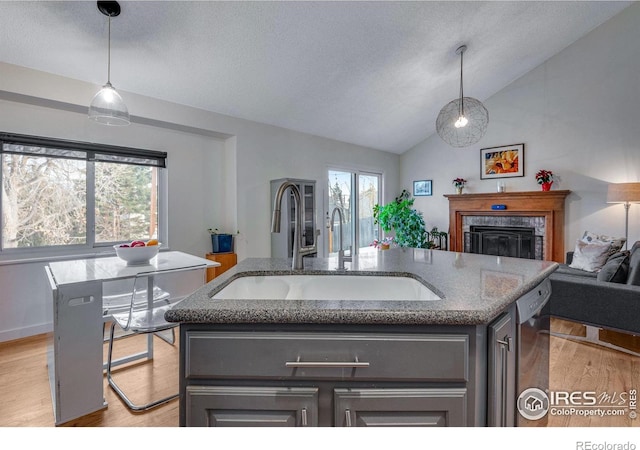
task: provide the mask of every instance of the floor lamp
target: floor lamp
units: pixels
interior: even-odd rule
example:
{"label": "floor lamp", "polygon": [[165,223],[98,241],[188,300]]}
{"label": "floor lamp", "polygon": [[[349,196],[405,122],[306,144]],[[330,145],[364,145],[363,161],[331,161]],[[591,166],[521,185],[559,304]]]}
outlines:
{"label": "floor lamp", "polygon": [[628,249],[628,223],[630,203],[635,203],[640,202],[640,182],[635,182],[633,183],[623,183],[611,184],[608,186],[607,199],[607,203],[623,203],[625,206],[625,249]]}

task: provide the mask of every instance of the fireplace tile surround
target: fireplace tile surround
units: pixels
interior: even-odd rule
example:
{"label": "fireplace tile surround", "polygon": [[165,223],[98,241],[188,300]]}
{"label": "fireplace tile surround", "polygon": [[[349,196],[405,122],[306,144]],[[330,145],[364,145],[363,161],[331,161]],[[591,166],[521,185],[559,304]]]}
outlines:
{"label": "fireplace tile surround", "polygon": [[[555,191],[536,191],[466,194],[450,194],[444,195],[449,201],[449,221],[450,250],[458,252],[463,252],[465,248],[465,232],[469,231],[471,225],[488,225],[504,227],[528,227],[535,228],[535,234],[543,237],[542,242],[542,259],[555,261],[560,263],[564,262],[564,222],[565,198],[572,191],[564,190]],[[497,204],[504,205],[505,210],[494,210],[490,207]]]}

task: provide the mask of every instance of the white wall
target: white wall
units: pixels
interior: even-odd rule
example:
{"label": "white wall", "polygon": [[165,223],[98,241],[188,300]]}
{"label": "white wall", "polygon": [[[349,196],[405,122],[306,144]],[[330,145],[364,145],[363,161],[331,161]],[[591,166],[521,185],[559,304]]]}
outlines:
{"label": "white wall", "polygon": [[[446,230],[448,226],[448,201],[442,195],[455,193],[451,180],[461,176],[469,181],[465,192],[496,192],[496,180],[480,180],[480,149],[525,142],[525,177],[504,179],[508,191],[540,190],[533,176],[540,169],[552,170],[560,179],[552,188],[572,191],[566,200],[565,235],[565,250],[573,249],[578,238],[587,230],[602,234],[624,236],[624,206],[606,203],[607,184],[640,181],[640,122],[638,118],[640,99],[640,4],[636,4],[591,32],[484,102],[491,116],[487,133],[478,144],[462,149],[451,148],[435,134],[401,156],[401,186],[410,189],[413,180],[433,179],[434,197],[418,197],[415,203],[416,208],[422,211],[428,224]],[[629,220],[629,241],[640,240],[640,204],[631,206]],[[465,86],[465,93],[473,97],[473,86]]]}
{"label": "white wall", "polygon": [[[214,228],[234,232],[240,229],[241,235],[235,240],[239,260],[251,256],[270,257],[270,179],[286,177],[307,178],[318,181],[318,204],[322,205],[323,188],[326,184],[326,170],[329,163],[356,167],[385,173],[385,198],[392,198],[397,194],[399,182],[399,155],[392,154],[209,112],[128,93],[121,92],[132,116],[132,125],[128,127],[106,127],[93,123],[86,118],[87,104],[99,87],[81,82],[0,62],[0,131],[166,151],[168,155],[169,213],[169,244],[172,249],[202,256],[211,250],[211,243],[207,228]],[[43,269],[44,263],[0,264],[0,342],[51,330],[52,310]],[[318,210],[318,221],[322,224],[322,212]]]}

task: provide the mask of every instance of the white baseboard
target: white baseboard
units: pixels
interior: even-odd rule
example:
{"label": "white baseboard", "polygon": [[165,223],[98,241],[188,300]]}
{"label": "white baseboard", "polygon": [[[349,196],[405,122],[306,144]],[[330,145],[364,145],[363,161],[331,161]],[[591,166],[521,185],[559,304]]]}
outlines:
{"label": "white baseboard", "polygon": [[47,323],[43,324],[36,325],[20,328],[10,330],[0,331],[0,342],[4,342],[23,338],[45,333],[49,333],[53,331],[53,323]]}

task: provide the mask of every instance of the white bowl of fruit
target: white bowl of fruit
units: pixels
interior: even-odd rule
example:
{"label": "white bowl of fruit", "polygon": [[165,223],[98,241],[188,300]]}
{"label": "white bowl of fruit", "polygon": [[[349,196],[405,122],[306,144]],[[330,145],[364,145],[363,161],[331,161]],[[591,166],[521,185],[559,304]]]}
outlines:
{"label": "white bowl of fruit", "polygon": [[160,244],[155,238],[147,241],[135,240],[128,244],[122,244],[114,245],[115,250],[118,257],[123,260],[126,261],[128,266],[139,265],[148,265],[151,259],[156,256],[159,250]]}

